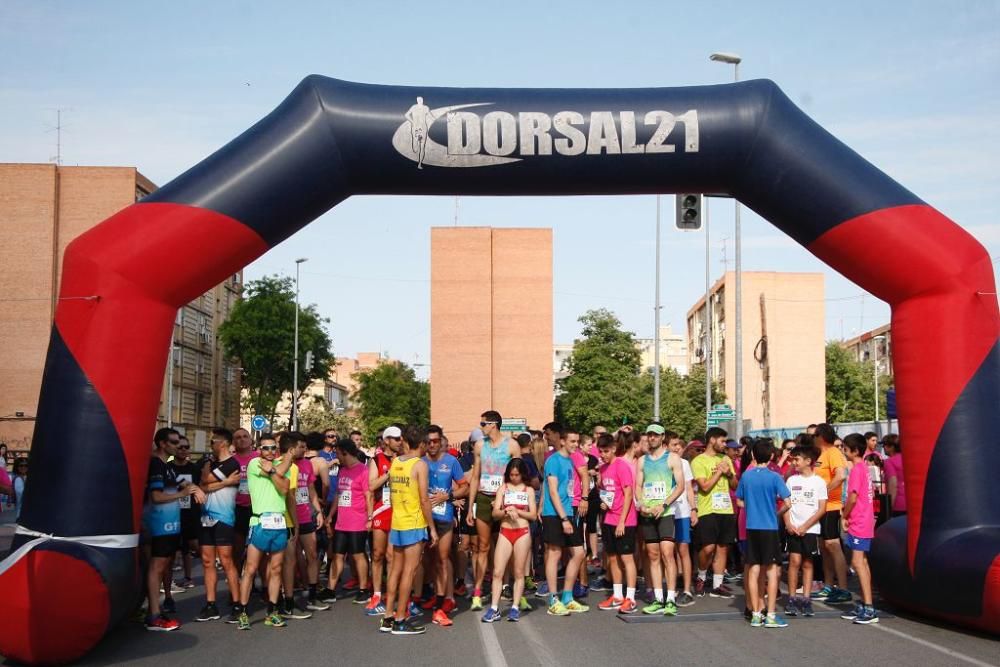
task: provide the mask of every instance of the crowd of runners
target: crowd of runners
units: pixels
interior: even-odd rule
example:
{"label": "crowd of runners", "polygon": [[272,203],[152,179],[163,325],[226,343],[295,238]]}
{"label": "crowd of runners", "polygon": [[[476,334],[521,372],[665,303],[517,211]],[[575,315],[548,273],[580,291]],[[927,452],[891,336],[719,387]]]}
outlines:
{"label": "crowd of runners", "polygon": [[[852,434],[840,439],[830,425],[820,424],[779,445],[767,438],[732,440],[722,428],[709,428],[701,440],[686,441],[659,423],[610,431],[599,425],[586,435],[552,422],[539,431],[504,432],[501,414],[487,410],[467,440],[452,446],[439,426],[387,426],[368,447],[359,431],[342,438],[335,432],[263,434],[256,443],[246,429],[212,431],[211,454],[195,462],[188,441],[173,428],[156,432],[142,520],[146,607],[137,612],[149,631],[178,629],[174,595],[194,588],[191,559],[199,555],[204,571],[205,602],[195,622],[221,620],[249,631],[253,611],[264,611],[264,625],[276,627],[329,610],[338,599],[355,603],[357,612],[379,619],[379,631],[403,636],[424,633],[424,617],[443,627],[451,626],[462,596],[483,622],[516,621],[530,608],[529,594],[542,599],[547,614],[561,617],[588,612],[590,592],[608,592],[597,610],[674,616],[704,596],[733,600],[732,582],[743,581],[746,619],[753,627],[786,628],[788,616],[813,616],[813,600],[854,605],[841,616],[858,624],[877,623],[867,556],[878,515],[905,513],[899,437]],[[229,591],[225,614],[219,607],[219,575]],[[859,579],[858,600],[847,590],[848,569]],[[779,580],[786,562],[787,594],[780,593]]]}

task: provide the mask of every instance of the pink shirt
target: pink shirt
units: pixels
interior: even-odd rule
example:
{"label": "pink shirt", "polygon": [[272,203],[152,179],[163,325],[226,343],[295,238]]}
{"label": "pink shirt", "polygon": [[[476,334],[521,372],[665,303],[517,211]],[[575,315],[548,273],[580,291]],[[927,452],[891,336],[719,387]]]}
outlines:
{"label": "pink shirt", "polygon": [[[618,456],[610,464],[606,464],[600,467],[601,485],[600,495],[602,503],[606,504],[609,508],[605,515],[604,524],[618,525],[623,509],[625,489],[631,487],[634,495],[634,486],[635,476],[633,468],[629,463]],[[634,502],[629,504],[625,520],[625,527],[637,526],[637,515]]]}
{"label": "pink shirt", "polygon": [[[572,496],[572,504],[574,508],[580,504],[582,496],[582,488],[581,479],[576,469],[583,467],[586,471],[587,465],[587,457],[578,448],[570,457],[574,470],[574,488]],[[589,480],[589,476],[586,478]]]}
{"label": "pink shirt", "polygon": [[312,463],[312,460],[303,458],[294,462],[298,468],[297,487],[295,490],[295,503],[298,521],[300,524],[312,522],[312,506],[310,500],[309,487],[315,482],[315,474]]}
{"label": "pink shirt", "polygon": [[906,502],[905,483],[903,475],[902,462],[902,457],[900,453],[896,453],[884,462],[884,477],[887,483],[886,487],[888,490],[888,480],[895,476],[896,480],[896,496],[891,509],[895,512],[906,512]]}
{"label": "pink shirt", "polygon": [[247,472],[247,467],[250,461],[260,455],[257,451],[252,451],[246,454],[234,454],[233,457],[240,465],[240,480],[236,497],[236,505],[246,507],[250,507],[251,503],[248,487]]}
{"label": "pink shirt", "polygon": [[333,501],[337,503],[337,508],[335,529],[339,531],[354,532],[362,532],[366,530],[367,516],[367,510],[365,496],[369,488],[368,466],[359,462],[352,467],[340,466],[337,494]]}
{"label": "pink shirt", "polygon": [[852,493],[857,493],[856,503],[852,508],[847,523],[847,530],[850,535],[857,538],[868,539],[873,538],[875,525],[873,505],[873,491],[866,465],[853,465],[848,478],[847,493],[849,499]]}

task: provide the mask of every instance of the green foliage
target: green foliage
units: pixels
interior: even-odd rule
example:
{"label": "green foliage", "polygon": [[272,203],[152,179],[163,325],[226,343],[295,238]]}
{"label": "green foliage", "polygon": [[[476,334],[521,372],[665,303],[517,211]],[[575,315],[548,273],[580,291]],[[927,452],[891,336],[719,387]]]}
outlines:
{"label": "green foliage", "polygon": [[[875,389],[873,362],[860,362],[854,359],[849,351],[844,349],[836,342],[829,342],[825,349],[826,365],[826,418],[828,423],[855,422],[872,421],[874,416]],[[879,376],[879,419],[886,419],[886,391],[892,384],[892,376],[883,375]]]}
{"label": "green foliage", "polygon": [[[240,360],[242,368],[242,384],[249,394],[244,405],[255,414],[265,415],[273,425],[277,406],[284,392],[291,392],[293,384],[295,301],[294,283],[292,279],[275,276],[266,276],[246,284],[246,297],[235,305],[228,318],[220,327],[219,337],[226,355]],[[329,320],[320,317],[314,305],[299,308],[299,388],[305,387],[311,380],[325,377],[333,360],[331,341],[325,326]],[[314,362],[311,371],[305,371],[305,353],[310,350],[314,353]]]}
{"label": "green foliage", "polygon": [[299,430],[305,433],[316,431],[321,432],[332,427],[341,437],[345,437],[353,430],[362,430],[363,425],[359,417],[332,409],[322,397],[315,396],[300,407],[298,419],[299,423]]}
{"label": "green foliage", "polygon": [[[558,381],[557,386],[560,391],[555,408],[557,419],[586,432],[601,423],[612,430],[626,421],[641,427],[653,420],[654,379],[651,373],[640,371],[641,357],[633,334],[622,330],[619,319],[607,309],[586,311],[580,319],[583,337],[574,343],[574,350],[564,366],[570,375]],[[686,437],[702,434],[705,429],[704,390],[704,367],[695,367],[687,378],[670,368],[661,368],[661,420],[667,427]],[[720,401],[724,398],[715,389],[714,400]]]}
{"label": "green foliage", "polygon": [[384,427],[396,422],[408,424],[427,424],[429,420],[430,404],[430,388],[428,383],[417,379],[414,370],[403,362],[385,362],[357,374],[358,386],[352,398],[358,403],[361,419],[365,425],[366,436],[370,436]]}

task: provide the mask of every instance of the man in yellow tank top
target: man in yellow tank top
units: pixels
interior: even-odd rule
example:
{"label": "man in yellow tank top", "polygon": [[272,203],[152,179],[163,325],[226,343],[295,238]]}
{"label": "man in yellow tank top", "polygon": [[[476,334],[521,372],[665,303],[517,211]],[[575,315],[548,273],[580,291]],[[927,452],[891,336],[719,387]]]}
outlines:
{"label": "man in yellow tank top", "polygon": [[407,618],[409,604],[409,592],[412,587],[415,572],[420,563],[425,540],[433,547],[439,539],[432,519],[431,508],[427,492],[428,482],[428,467],[419,456],[419,449],[427,440],[427,431],[410,426],[403,430],[402,448],[390,467],[389,473],[392,513],[389,541],[393,553],[385,598],[385,614],[380,627],[380,632],[390,632],[395,635],[413,635],[425,633],[425,627]]}

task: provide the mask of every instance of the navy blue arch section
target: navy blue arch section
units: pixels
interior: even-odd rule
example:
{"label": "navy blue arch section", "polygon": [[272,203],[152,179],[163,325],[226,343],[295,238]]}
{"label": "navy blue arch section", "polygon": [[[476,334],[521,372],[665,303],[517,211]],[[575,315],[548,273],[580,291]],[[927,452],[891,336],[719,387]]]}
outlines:
{"label": "navy blue arch section", "polygon": [[[643,194],[694,191],[733,195],[805,246],[839,223],[882,208],[924,203],[804,115],[771,81],[757,80],[725,85],[642,89],[508,89],[409,87],[360,84],[313,75],[304,79],[277,109],[217,152],[142,201],[193,205],[225,214],[251,227],[272,247],[352,194],[529,195]],[[516,119],[516,131],[503,139],[517,142],[506,163],[471,167],[418,165],[394,147],[393,140],[419,96],[427,110],[441,113],[425,129],[431,143],[448,147],[447,107],[482,118],[491,112],[502,112]],[[689,110],[696,110],[699,139],[698,151],[685,150],[686,122],[676,122],[666,140],[675,151],[609,155],[522,154],[527,140],[521,114],[540,114],[551,121],[558,112],[580,113],[581,121],[569,123],[588,138],[596,128],[594,112],[610,112],[612,125],[604,130],[624,142],[626,116],[635,117],[635,144],[648,144],[660,125],[643,123],[646,113],[661,109],[678,119]],[[563,137],[552,129],[552,139]]]}
{"label": "navy blue arch section", "polygon": [[[93,385],[89,382],[64,342],[57,328],[53,327],[43,376],[45,380],[40,394],[38,414],[60,415],[59,419],[40,420],[36,423],[29,463],[33,471],[67,470],[68,474],[35,474],[25,492],[20,523],[37,531],[63,536],[129,534],[133,533],[129,476],[120,440],[102,400]],[[15,548],[29,539],[18,535],[13,543]]]}

